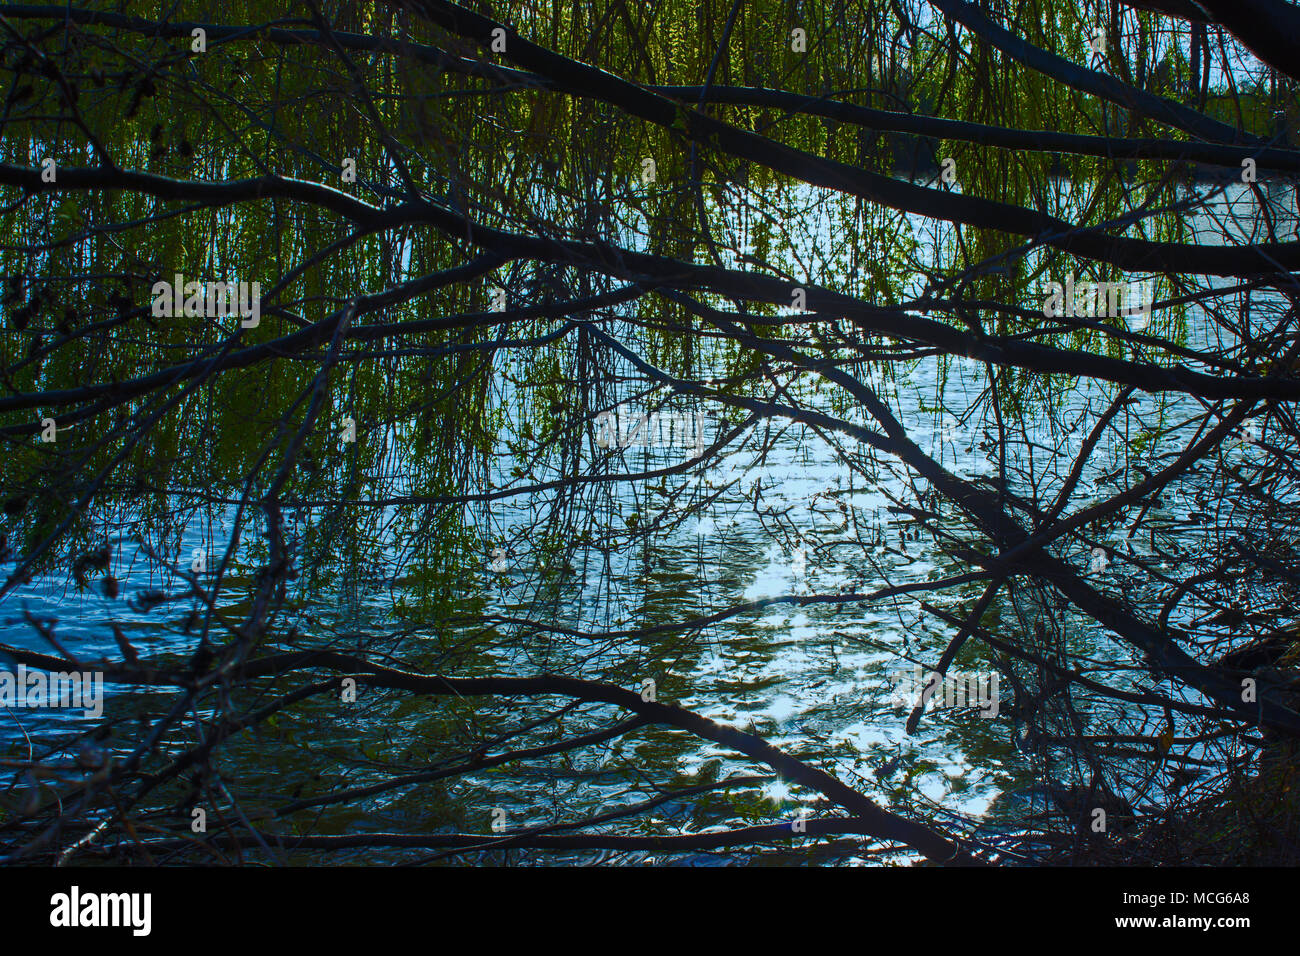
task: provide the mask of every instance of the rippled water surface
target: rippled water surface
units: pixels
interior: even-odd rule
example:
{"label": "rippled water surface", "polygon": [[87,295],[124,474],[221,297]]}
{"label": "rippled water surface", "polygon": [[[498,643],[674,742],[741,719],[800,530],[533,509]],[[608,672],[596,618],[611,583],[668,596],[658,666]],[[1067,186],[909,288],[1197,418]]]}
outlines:
{"label": "rippled water surface", "polygon": [[[982,593],[981,582],[916,594],[872,597],[877,591],[969,573],[950,545],[916,532],[900,505],[917,505],[916,491],[898,467],[855,439],[775,419],[740,433],[707,468],[689,466],[693,450],[652,438],[622,450],[627,471],[678,470],[628,482],[586,484],[576,492],[547,490],[472,504],[466,511],[484,544],[481,566],[451,569],[458,600],[427,621],[401,570],[406,540],[395,530],[374,551],[333,554],[330,573],[301,579],[285,626],[298,627],[302,644],[392,652],[431,671],[453,658],[455,676],[557,672],[615,681],[636,690],[652,679],[657,696],[725,724],[749,730],[890,806],[930,806],[938,816],[981,817],[1000,794],[1022,791],[1033,782],[1007,716],[984,717],[973,707],[931,711],[911,736],[892,688],[920,663],[935,662],[953,633],[920,609],[921,600],[959,615]],[[535,758],[458,779],[376,796],[361,809],[325,810],[335,828],[410,831],[432,826],[487,833],[493,809],[503,808],[511,825],[561,822],[631,803],[633,785],[771,773],[733,752],[664,728],[646,728],[567,756]],[[367,741],[393,740],[417,766],[449,727],[503,728],[556,709],[555,699],[496,701],[471,708],[454,702],[373,693],[354,705],[320,704],[236,741],[226,760],[255,759],[244,786],[322,756],[353,785],[382,778],[365,757]],[[133,539],[132,516],[125,511],[113,542],[112,566],[123,592],[115,601],[62,575],[39,576],[0,604],[0,642],[48,651],[24,615],[57,620],[58,641],[85,660],[119,656],[108,622],[115,619],[143,653],[189,655],[195,638],[181,627],[192,603],[143,612],[127,606],[145,590],[182,586],[158,576]],[[994,423],[977,400],[987,386],[986,368],[974,361],[924,359],[887,370],[864,365],[858,372],[884,396],[916,441],[951,470],[972,480],[997,475]],[[782,820],[818,806],[814,794],[775,778],[702,799],[665,801],[619,832],[675,833]],[[1170,433],[1121,443],[1108,435],[1090,459],[1074,508],[1112,492],[1118,469],[1178,445],[1179,400],[1143,396],[1132,417],[1170,422]],[[1028,436],[1042,449],[1077,447],[1115,392],[1084,383],[1067,393],[1054,422],[1044,415]],[[1198,502],[1192,497],[1162,502],[1157,509],[1183,549],[1193,550],[1220,501]],[[4,715],[3,740],[20,750],[76,716],[35,709]],[[179,555],[197,548],[219,556],[228,541],[231,509],[223,520],[196,519],[184,529]],[[1071,640],[1097,656],[1124,659],[1094,622],[1072,621]],[[116,696],[109,685],[110,711],[156,713],[171,705],[163,692]],[[545,543],[537,533],[557,508],[579,516],[581,536]],[[703,415],[710,441],[727,427],[707,402],[677,402],[673,411]],[[605,725],[615,719],[610,708],[575,712],[566,731]],[[1094,577],[1104,587],[1139,587],[1117,562]],[[503,445],[492,487],[509,486],[515,461]],[[959,670],[985,673],[989,665],[972,644],[959,660]],[[852,845],[823,847],[827,860],[868,860]],[[325,506],[303,508],[295,527],[332,520]],[[254,572],[256,558],[246,553],[231,571],[233,584]],[[820,399],[806,379],[790,387],[831,411],[829,392]],[[605,455],[592,429],[583,453],[591,463]],[[773,860],[807,859],[807,849],[772,849]],[[1205,332],[1194,310],[1188,319],[1189,344]],[[687,856],[688,863],[725,863],[729,854]],[[707,620],[742,601],[754,606],[736,615]],[[633,547],[617,539],[631,528],[645,532]],[[459,618],[485,615],[493,627],[467,626]],[[957,539],[968,533],[954,515],[944,515]],[[497,397],[509,415],[514,397],[508,387]],[[1091,556],[1082,550],[1067,557],[1084,569]],[[1056,422],[1079,422],[1073,434],[1061,434]],[[868,426],[864,412],[852,410],[844,418]],[[1121,527],[1112,534],[1116,550],[1127,547]],[[974,408],[967,420],[945,411]]]}

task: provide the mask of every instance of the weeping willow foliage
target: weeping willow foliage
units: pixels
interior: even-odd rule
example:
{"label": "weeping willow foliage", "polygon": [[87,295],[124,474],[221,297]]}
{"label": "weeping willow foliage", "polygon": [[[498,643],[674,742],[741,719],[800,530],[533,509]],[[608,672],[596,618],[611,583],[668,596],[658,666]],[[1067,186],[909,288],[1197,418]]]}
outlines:
{"label": "weeping willow foliage", "polygon": [[[505,91],[407,57],[370,53],[339,57],[331,49],[236,36],[213,38],[201,54],[186,40],[84,23],[7,46],[4,65],[10,85],[3,159],[16,165],[103,163],[179,179],[232,180],[268,174],[319,181],[377,203],[401,187],[395,156],[420,188],[469,210],[485,226],[562,235],[598,234],[655,253],[694,262],[709,255],[688,177],[701,179],[710,215],[746,206],[746,221],[718,238],[723,247],[798,274],[799,201],[763,166],[690,150],[672,131],[621,118],[607,105],[529,88]],[[34,195],[6,210],[1,261],[10,286],[4,358],[17,393],[126,380],[217,349],[230,330],[209,321],[128,316],[158,277],[258,282],[275,289],[260,327],[243,332],[241,345],[270,341],[304,322],[317,322],[350,298],[457,265],[463,250],[431,229],[349,239],[349,226],[325,210],[279,200],[195,208],[127,192],[97,190]],[[650,5],[504,4],[493,11],[535,42],[641,83],[783,88],[888,109],[902,102],[958,119],[1082,133],[1114,132],[1115,117],[983,45],[942,43],[932,15],[891,4],[744,3],[727,34],[728,4],[668,3]],[[61,430],[56,446],[17,449],[1,467],[15,498],[35,493],[37,472],[96,475],[125,450],[113,481],[130,474],[146,513],[170,487],[205,487],[222,496],[235,492],[317,370],[313,361],[269,361],[223,373],[212,387],[182,396],[143,432],[126,426],[162,395],[119,406],[117,419],[82,421]],[[331,373],[328,423],[351,414],[368,434],[417,415],[421,422],[403,435],[414,495],[445,494],[492,442],[485,406],[490,381],[475,357],[437,362],[388,356]],[[1115,165],[1081,156],[1065,160],[1069,193],[1047,187],[1061,160],[1049,154],[926,142],[910,150],[955,158],[965,193],[996,196],[1096,226],[1126,213],[1125,202],[1171,203],[1177,184],[1139,166],[1137,190],[1106,189]],[[826,274],[811,278],[882,303],[905,300],[916,244],[901,214],[857,204]],[[897,137],[767,108],[715,106],[717,117],[819,156],[888,169],[905,153]],[[1186,88],[1182,49],[1150,14],[1129,11],[1114,28],[1131,34],[1118,61],[1136,84],[1166,95]],[[1109,20],[1105,4],[1019,4],[1012,22],[1047,50],[1082,56],[1092,24]],[[303,497],[323,496],[378,468],[386,447],[359,441],[344,468],[329,429],[320,428],[307,447],[324,468],[292,479]],[[171,22],[314,26],[289,5],[181,3]],[[333,30],[387,36],[397,23],[431,44],[447,39],[387,4],[348,4],[328,11]],[[381,321],[395,324],[483,308],[486,290],[471,285],[446,288],[385,310]],[[943,249],[951,275],[1012,249],[1018,237],[964,228],[962,242]],[[1033,259],[1016,258],[1012,269],[971,279],[972,299],[1022,299]],[[23,524],[24,540],[33,545],[70,513],[57,495],[42,495]],[[690,362],[690,334],[666,330],[649,333],[653,360]],[[1133,231],[1163,239],[1182,239],[1179,216],[1145,219]],[[663,325],[689,328],[691,319],[669,302],[641,305]],[[482,340],[485,330],[420,333],[424,346]],[[642,158],[656,160],[655,189],[640,184]],[[792,51],[791,30],[809,31],[808,52]],[[91,529],[81,517],[68,544],[84,546]],[[71,79],[66,90],[42,70],[47,61]],[[342,183],[343,159],[356,161],[357,183]],[[1014,321],[1000,317],[999,332],[1015,332]]]}

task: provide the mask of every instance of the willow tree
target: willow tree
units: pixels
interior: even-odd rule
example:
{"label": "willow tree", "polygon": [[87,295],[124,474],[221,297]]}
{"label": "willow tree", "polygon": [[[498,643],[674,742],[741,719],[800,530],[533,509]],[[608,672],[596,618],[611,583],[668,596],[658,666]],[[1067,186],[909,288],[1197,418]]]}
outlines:
{"label": "willow tree", "polygon": [[[0,825],[6,860],[430,858],[610,850],[669,860],[684,852],[787,844],[839,858],[903,851],[945,862],[1182,858],[1190,850],[1259,859],[1255,838],[1290,823],[1295,561],[1296,242],[1294,8],[1277,0],[1239,4],[1014,2],[989,9],[959,0],[454,5],[433,0],[175,3],[165,19],[131,5],[0,6],[3,73],[3,482],[7,661],[33,669],[100,672],[114,692],[102,720],[54,722],[10,738]],[[718,629],[777,605],[803,607],[823,629],[852,608],[895,613],[918,638],[903,647],[859,634],[843,640],[925,667],[927,689],[902,713],[857,700],[843,714],[917,727],[936,717],[925,705],[954,665],[1001,677],[993,726],[1042,779],[1047,812],[995,831],[903,788],[875,789],[812,736],[779,746],[700,695],[699,665]],[[719,553],[718,507],[739,504],[795,568],[797,588],[748,600]],[[770,463],[791,446],[833,458],[839,491],[790,492]],[[797,789],[784,807],[755,799],[777,776]],[[920,542],[942,559],[917,572]]]}

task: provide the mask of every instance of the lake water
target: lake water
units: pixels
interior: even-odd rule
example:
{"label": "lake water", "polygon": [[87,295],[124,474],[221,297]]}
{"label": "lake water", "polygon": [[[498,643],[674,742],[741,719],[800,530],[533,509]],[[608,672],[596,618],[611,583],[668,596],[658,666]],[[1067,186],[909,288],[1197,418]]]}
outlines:
{"label": "lake water", "polygon": [[[744,432],[709,466],[634,481],[598,482],[471,503],[463,511],[480,538],[481,561],[445,572],[455,580],[453,601],[423,612],[406,566],[420,527],[390,528],[348,544],[349,524],[325,505],[307,506],[293,517],[338,536],[313,538],[321,573],[301,577],[277,634],[296,628],[298,644],[397,654],[408,665],[460,676],[557,672],[640,688],[653,679],[657,698],[754,733],[902,813],[929,812],[938,822],[979,821],[1000,795],[1028,792],[1040,778],[1009,716],[983,717],[976,707],[933,710],[911,736],[893,688],[940,654],[954,631],[921,609],[921,599],[959,615],[980,596],[983,582],[872,601],[805,603],[769,599],[872,591],[965,574],[973,569],[895,508],[918,501],[906,472],[853,439],[774,418]],[[669,728],[649,728],[595,747],[378,795],[356,806],[309,811],[282,825],[320,832],[459,830],[487,834],[502,809],[510,826],[554,824],[632,804],[663,786],[771,771],[733,753]],[[386,779],[381,760],[417,769],[436,758],[444,741],[489,737],[557,710],[556,699],[463,702],[375,692],[350,705],[319,699],[231,742],[221,766],[240,769],[234,786],[244,809],[283,803],[279,782],[290,778],[315,794],[331,781],[354,786]],[[183,586],[161,574],[132,541],[134,516],[125,504],[112,524],[113,572],[122,585],[116,601],[59,575],[39,577],[0,603],[0,642],[48,651],[22,614],[57,619],[57,638],[85,660],[120,656],[107,622],[115,619],[144,654],[189,656],[196,638],[181,628],[190,603],[137,612],[127,603],[145,590]],[[864,365],[855,372],[879,391],[918,443],[954,472],[970,479],[996,476],[999,466],[984,366],[965,358]],[[696,799],[668,801],[605,832],[678,834],[834,812],[813,794],[775,778]],[[1201,407],[1182,397],[1144,396],[1099,447],[1090,460],[1072,508],[1100,499],[1125,480],[1121,469],[1183,446],[1191,433],[1179,425]],[[1037,458],[1021,443],[1009,449],[1013,491],[1029,491],[1013,469],[1032,469],[1049,495],[1072,459],[1047,467],[1044,448],[1074,448],[1118,390],[1092,382],[1058,384],[1059,408],[1024,417]],[[1216,489],[1190,481],[1151,515],[1190,563],[1212,537]],[[0,716],[0,736],[14,758],[80,721],[68,712],[27,710]],[[627,471],[652,471],[685,464],[693,450],[669,441],[667,417],[621,451]],[[799,841],[762,852],[765,862],[877,862],[867,842]],[[1098,625],[1058,609],[1072,645],[1105,662],[1137,663],[1133,652],[1112,642]],[[229,539],[231,507],[186,525],[177,552],[219,554]],[[730,852],[666,857],[592,852],[536,856],[549,861],[642,860],[709,865],[747,859]],[[109,715],[161,714],[173,700],[163,692],[123,692],[109,685]],[[700,421],[711,440],[722,428],[716,404],[677,398],[668,406],[677,422]],[[1015,637],[1035,613],[1033,596],[1022,594],[996,604],[1007,637]],[[1236,212],[1234,222],[1250,222],[1249,197],[1233,188],[1229,201],[1197,222],[1202,242],[1219,230],[1213,214]],[[1159,589],[1115,560],[1094,576],[1103,589]],[[585,474],[613,473],[593,421],[579,447]],[[619,719],[611,707],[584,707],[565,716],[563,730],[571,735]],[[499,353],[499,406],[518,424],[521,398],[504,381],[509,353]],[[519,461],[502,440],[491,488],[508,486]],[[991,662],[971,642],[953,670],[987,676]],[[1202,311],[1190,309],[1184,331],[1189,346],[1212,335]],[[651,633],[646,630],[708,618],[744,601],[759,605],[713,622]],[[789,386],[806,400],[833,411],[829,386],[816,394],[805,380]],[[960,540],[973,536],[967,524],[945,506],[940,525]],[[400,495],[401,439],[389,434],[394,454],[388,494]],[[247,584],[257,562],[245,553],[226,585]],[[121,756],[135,742],[128,720],[107,744]],[[358,852],[354,860],[422,859],[429,853]],[[655,405],[629,393],[614,395],[633,416]],[[509,742],[516,748],[555,740],[541,730]],[[1120,525],[1109,532],[1115,554],[1131,545]],[[538,484],[559,473],[545,460],[533,470]],[[1092,552],[1078,547],[1066,557],[1087,569]],[[1139,423],[1160,420],[1168,431],[1145,435]],[[1003,800],[1008,822],[1028,804]],[[397,509],[371,508],[377,528]],[[847,421],[868,424],[861,410],[839,411]],[[643,632],[610,640],[610,630]],[[227,609],[238,621],[247,604]],[[1042,302],[1038,288],[1022,304]]]}

